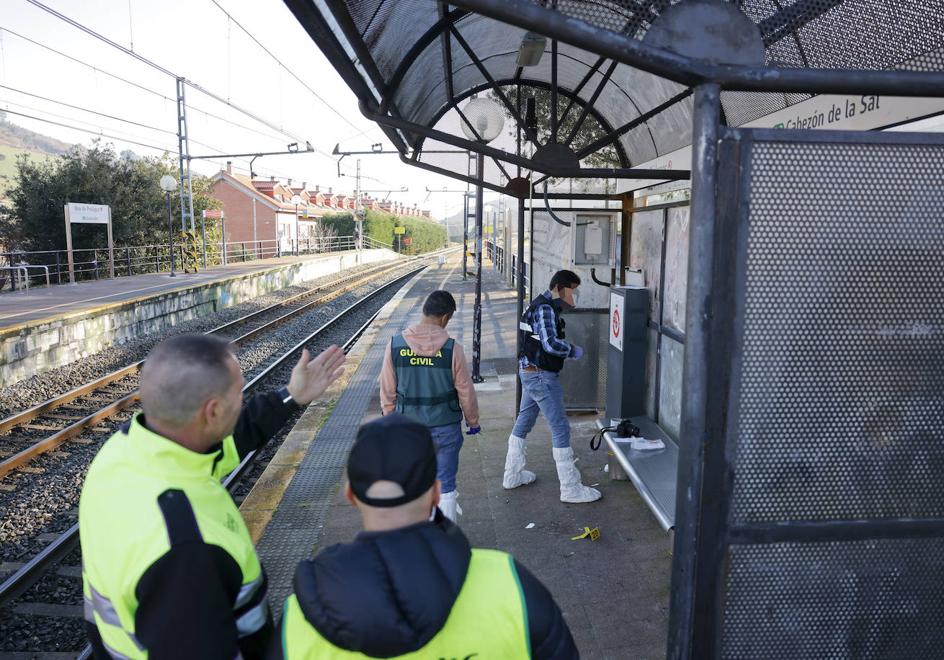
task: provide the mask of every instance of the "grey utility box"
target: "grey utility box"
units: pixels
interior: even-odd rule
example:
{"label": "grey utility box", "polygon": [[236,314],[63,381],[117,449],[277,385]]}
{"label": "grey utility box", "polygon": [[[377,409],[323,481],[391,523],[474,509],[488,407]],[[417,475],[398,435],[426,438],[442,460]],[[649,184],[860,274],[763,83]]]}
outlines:
{"label": "grey utility box", "polygon": [[649,305],[649,290],[641,287],[615,286],[610,288],[610,307],[608,340],[606,414],[607,420],[627,418],[645,414],[645,374],[647,354],[647,329]]}

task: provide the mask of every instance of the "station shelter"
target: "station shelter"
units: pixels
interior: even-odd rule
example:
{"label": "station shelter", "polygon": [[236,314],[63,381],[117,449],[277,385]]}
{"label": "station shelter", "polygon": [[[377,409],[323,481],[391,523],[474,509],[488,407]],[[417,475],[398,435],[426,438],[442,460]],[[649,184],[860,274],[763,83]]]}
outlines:
{"label": "station shelter", "polygon": [[491,248],[518,289],[519,312],[559,268],[574,268],[583,278],[579,313],[568,314],[568,329],[590,348],[584,369],[567,387],[571,406],[601,408],[602,424],[627,416],[665,441],[661,451],[636,450],[608,435],[611,447],[660,522],[674,534],[668,658],[936,657],[944,643],[944,315],[944,135],[916,130],[914,122],[944,114],[944,0],[898,0],[459,0],[285,0],[358,99],[363,115],[378,123],[404,162],[507,197],[516,217],[493,235]]}

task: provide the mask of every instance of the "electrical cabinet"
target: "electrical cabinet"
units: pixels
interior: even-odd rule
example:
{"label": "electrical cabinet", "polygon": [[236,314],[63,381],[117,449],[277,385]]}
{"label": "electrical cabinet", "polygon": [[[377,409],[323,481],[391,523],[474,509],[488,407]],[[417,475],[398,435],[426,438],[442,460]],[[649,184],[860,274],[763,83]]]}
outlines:
{"label": "electrical cabinet", "polygon": [[616,252],[616,230],[619,213],[601,211],[601,212],[574,213],[571,229],[571,244],[572,248],[571,261],[572,266],[615,266]]}

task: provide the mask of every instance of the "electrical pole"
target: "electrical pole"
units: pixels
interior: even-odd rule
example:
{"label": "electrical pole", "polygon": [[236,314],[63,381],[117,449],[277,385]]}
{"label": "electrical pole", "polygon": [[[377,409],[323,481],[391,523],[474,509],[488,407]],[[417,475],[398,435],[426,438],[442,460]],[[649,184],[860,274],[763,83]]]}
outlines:
{"label": "electrical pole", "polygon": [[188,220],[191,232],[195,231],[193,208],[192,182],[190,166],[189,139],[186,116],[185,81],[184,77],[177,77],[177,108],[180,186],[181,214],[181,231],[186,231]]}

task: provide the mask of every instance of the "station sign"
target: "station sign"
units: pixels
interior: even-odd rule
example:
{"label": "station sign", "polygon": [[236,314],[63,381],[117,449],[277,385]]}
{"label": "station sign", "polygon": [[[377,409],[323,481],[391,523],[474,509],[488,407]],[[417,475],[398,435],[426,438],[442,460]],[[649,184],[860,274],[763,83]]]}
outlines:
{"label": "station sign", "polygon": [[[846,96],[842,95],[818,95],[745,124],[739,128],[766,128],[826,130],[884,130],[944,113],[944,98],[917,98],[871,95]],[[647,169],[691,169],[693,150],[689,145],[635,166]],[[628,179],[620,182],[620,190],[633,190],[649,187],[662,182],[654,180]]]}
{"label": "station sign", "polygon": [[68,215],[70,223],[108,224],[110,220],[110,207],[106,205],[78,203],[67,203]]}
{"label": "station sign", "polygon": [[394,227],[394,234],[399,235],[401,235],[405,233],[405,227],[401,226],[398,226]]}
{"label": "station sign", "polygon": [[72,224],[101,224],[106,226],[107,243],[109,258],[109,274],[111,278],[115,278],[114,269],[114,250],[111,211],[108,205],[78,203],[67,203],[63,206],[65,226],[67,259],[69,272],[70,283],[75,284],[75,276],[72,239]]}

